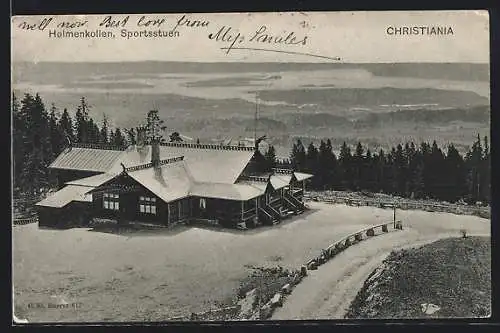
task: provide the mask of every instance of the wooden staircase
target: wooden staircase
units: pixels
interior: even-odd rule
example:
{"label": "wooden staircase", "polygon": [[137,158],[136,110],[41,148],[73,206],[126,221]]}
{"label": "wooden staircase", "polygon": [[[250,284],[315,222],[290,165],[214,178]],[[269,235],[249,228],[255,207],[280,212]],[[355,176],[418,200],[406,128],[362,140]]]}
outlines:
{"label": "wooden staircase", "polygon": [[259,218],[263,218],[261,219],[268,225],[273,225],[279,223],[279,220],[275,217],[273,215],[268,209],[270,207],[261,207],[263,206],[259,207]]}
{"label": "wooden staircase", "polygon": [[305,211],[305,205],[299,200],[292,195],[288,193],[286,193],[283,197],[284,200],[288,205],[295,213],[295,214],[299,214]]}

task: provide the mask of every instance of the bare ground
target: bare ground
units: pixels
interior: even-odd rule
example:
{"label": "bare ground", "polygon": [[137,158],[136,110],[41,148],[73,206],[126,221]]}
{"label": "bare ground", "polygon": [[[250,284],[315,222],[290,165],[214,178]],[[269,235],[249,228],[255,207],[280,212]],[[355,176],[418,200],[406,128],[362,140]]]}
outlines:
{"label": "bare ground", "polygon": [[473,237],[461,238],[455,237],[437,241],[420,247],[393,252],[386,258],[381,266],[371,273],[349,308],[346,318],[374,319],[395,318],[407,319],[412,318],[472,318],[491,316],[491,237]]}
{"label": "bare ground", "polygon": [[[171,231],[137,232],[118,235],[90,231],[86,229],[74,229],[61,231],[40,229],[35,225],[17,226],[13,228],[13,275],[15,312],[18,318],[25,318],[32,322],[119,321],[159,321],[213,308],[231,299],[236,295],[239,283],[250,274],[249,266],[280,266],[290,269],[296,269],[337,239],[370,225],[390,221],[393,211],[370,207],[352,207],[319,203],[310,203],[312,209],[305,214],[276,226],[246,231],[215,230],[190,227],[179,227]],[[412,228],[403,233],[426,234],[430,237],[445,232],[454,233],[465,227],[472,233],[489,231],[489,220],[469,216],[411,211],[399,212],[397,218],[409,223]],[[334,272],[340,269],[334,263],[343,256],[363,247],[370,240],[354,246],[324,265],[315,274],[331,268]],[[79,307],[58,309],[46,307],[50,303],[77,303]],[[311,275],[300,284],[285,303],[285,309],[299,289],[315,276]],[[388,251],[395,245],[381,241],[396,234],[392,233],[372,240],[384,243]],[[359,260],[364,261],[363,253],[373,253],[368,249],[357,254]],[[320,284],[306,294],[319,292]],[[29,308],[32,303],[42,304],[41,308]],[[358,287],[353,292],[355,297]]]}

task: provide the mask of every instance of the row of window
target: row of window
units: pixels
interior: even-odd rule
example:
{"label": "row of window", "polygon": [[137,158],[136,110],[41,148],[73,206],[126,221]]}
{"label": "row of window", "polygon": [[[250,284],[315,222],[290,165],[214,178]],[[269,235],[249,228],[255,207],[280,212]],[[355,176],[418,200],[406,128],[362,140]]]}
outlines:
{"label": "row of window", "polygon": [[[140,196],[139,199],[139,210],[141,213],[152,214],[156,215],[157,212],[156,207],[156,198],[152,197]],[[103,196],[103,208],[111,210],[117,210],[116,211],[120,209],[119,204],[119,194],[105,193]]]}

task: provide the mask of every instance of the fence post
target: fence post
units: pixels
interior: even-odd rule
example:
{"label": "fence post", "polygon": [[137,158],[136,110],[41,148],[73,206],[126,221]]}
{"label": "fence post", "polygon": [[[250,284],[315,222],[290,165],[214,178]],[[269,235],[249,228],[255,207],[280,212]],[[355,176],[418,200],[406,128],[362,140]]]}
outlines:
{"label": "fence post", "polygon": [[393,226],[395,230],[396,227],[396,204],[394,201],[393,208]]}

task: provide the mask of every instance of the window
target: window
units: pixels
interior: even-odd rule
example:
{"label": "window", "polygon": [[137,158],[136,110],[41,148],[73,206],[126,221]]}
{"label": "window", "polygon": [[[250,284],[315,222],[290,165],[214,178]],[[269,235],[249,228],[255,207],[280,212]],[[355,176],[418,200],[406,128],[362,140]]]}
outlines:
{"label": "window", "polygon": [[206,199],[204,198],[200,198],[200,203],[199,201],[200,209],[204,209],[202,210],[206,209]]}
{"label": "window", "polygon": [[151,214],[155,214],[156,216],[156,199],[157,198],[153,197],[140,196],[139,199],[139,211],[142,213]]}
{"label": "window", "polygon": [[119,194],[111,193],[104,193],[103,198],[103,205],[104,209],[117,210],[119,210]]}

